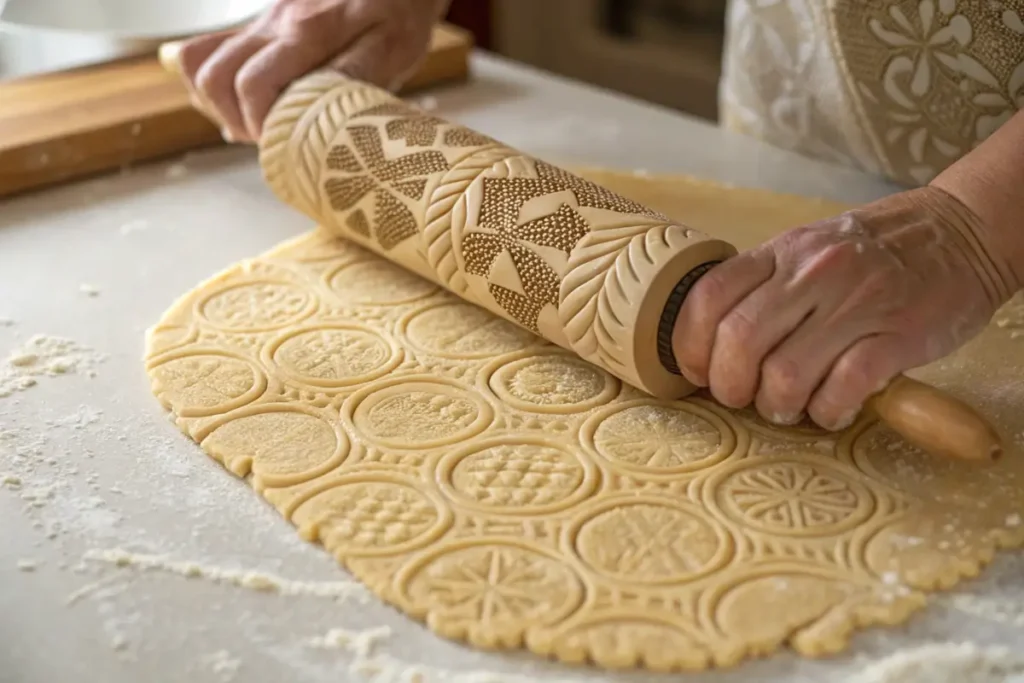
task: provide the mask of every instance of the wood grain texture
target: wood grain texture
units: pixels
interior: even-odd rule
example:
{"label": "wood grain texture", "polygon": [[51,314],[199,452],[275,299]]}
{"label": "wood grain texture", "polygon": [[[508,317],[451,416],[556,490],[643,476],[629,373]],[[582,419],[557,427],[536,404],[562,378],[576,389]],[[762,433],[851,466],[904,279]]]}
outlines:
{"label": "wood grain texture", "polygon": [[269,114],[260,145],[265,179],[277,196],[332,231],[577,355],[626,382],[660,398],[677,399],[695,390],[683,377],[662,367],[656,352],[657,327],[670,291],[686,274],[704,263],[721,261],[736,253],[733,246],[672,221],[667,216],[469,129],[439,119],[369,85],[329,72],[317,72],[293,83]]}
{"label": "wood grain texture", "polygon": [[[163,69],[154,55],[14,81],[0,84],[0,193],[1,197],[201,147],[223,144],[217,129],[190,105],[188,94],[177,77]],[[430,52],[417,74],[406,84],[404,92],[468,78],[468,58],[473,43],[470,33],[444,23],[435,29]]]}

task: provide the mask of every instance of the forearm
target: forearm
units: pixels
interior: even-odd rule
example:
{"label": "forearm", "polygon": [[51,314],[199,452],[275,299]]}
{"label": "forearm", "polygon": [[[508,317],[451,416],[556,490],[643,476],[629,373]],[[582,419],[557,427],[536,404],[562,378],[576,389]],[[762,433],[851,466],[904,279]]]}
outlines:
{"label": "forearm", "polygon": [[1021,111],[978,147],[951,166],[933,181],[932,185],[954,196],[980,219],[980,239],[1010,294],[1024,288],[1024,111]]}

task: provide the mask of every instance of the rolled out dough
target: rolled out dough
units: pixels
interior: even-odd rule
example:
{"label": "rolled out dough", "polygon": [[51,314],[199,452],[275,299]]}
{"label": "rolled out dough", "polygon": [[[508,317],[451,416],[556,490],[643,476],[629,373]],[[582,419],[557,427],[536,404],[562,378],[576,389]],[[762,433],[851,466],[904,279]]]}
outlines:
{"label": "rolled out dough", "polygon": [[[725,666],[790,645],[807,657],[840,651],[855,627],[900,623],[926,602],[925,594],[977,574],[998,548],[1024,544],[1024,465],[1019,448],[1024,429],[1024,343],[1013,340],[1013,328],[994,325],[956,355],[914,374],[976,404],[1016,443],[1002,463],[987,469],[926,457],[879,425],[863,421],[838,436],[808,426],[775,429],[748,412],[729,412],[700,396],[677,402],[659,402],[524,331],[349,243],[317,230],[217,275],[180,299],[148,336],[147,367],[156,395],[203,450],[254,487],[309,540],[318,541],[378,596],[445,636],[485,648],[525,648],[566,661],[663,670]],[[685,178],[640,178],[600,171],[582,171],[587,178],[743,248],[786,228],[832,214],[844,207],[812,200],[727,188]],[[1024,305],[1015,301],[1000,319],[1017,320]]]}

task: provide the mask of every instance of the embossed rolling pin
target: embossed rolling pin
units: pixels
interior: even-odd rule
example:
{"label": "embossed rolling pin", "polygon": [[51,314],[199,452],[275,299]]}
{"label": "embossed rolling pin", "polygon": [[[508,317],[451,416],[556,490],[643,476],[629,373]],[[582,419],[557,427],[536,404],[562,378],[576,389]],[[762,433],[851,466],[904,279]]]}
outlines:
{"label": "embossed rolling pin", "polygon": [[[669,341],[682,302],[693,283],[712,266],[738,253],[733,245],[684,226],[666,216],[476,132],[429,115],[378,88],[346,78],[333,71],[318,71],[291,84],[269,113],[260,142],[260,160],[266,180],[278,197],[329,229],[580,356],[625,381],[659,398],[678,399],[697,389],[678,373]],[[968,406],[931,387],[901,377],[871,402],[880,420],[931,453],[968,460],[991,460],[999,451],[999,440],[990,426]],[[165,64],[174,69],[173,50],[161,51]]]}

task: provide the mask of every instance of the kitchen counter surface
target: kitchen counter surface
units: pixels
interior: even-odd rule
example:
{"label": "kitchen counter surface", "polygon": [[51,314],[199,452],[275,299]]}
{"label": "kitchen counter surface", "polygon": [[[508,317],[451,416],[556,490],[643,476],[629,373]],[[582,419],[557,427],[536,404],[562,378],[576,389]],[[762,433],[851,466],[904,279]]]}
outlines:
{"label": "kitchen counter surface", "polygon": [[[0,364],[0,420],[0,683],[280,682],[399,681],[417,664],[432,682],[655,681],[669,678],[558,666],[531,657],[479,653],[441,639],[367,596],[321,549],[301,542],[292,528],[246,486],[208,458],[171,424],[150,394],[141,359],[144,332],[179,295],[236,260],[251,257],[310,227],[306,219],[275,200],[261,180],[253,149],[221,149],[0,202],[0,359],[22,347],[34,335],[71,340],[78,346],[62,350],[66,372],[21,389],[11,382],[11,366]],[[855,202],[869,200],[895,189],[883,182],[797,157],[720,131],[705,123],[477,54],[471,83],[419,96],[420,104],[554,163],[693,174],[741,185]],[[873,630],[857,637],[851,655],[828,661],[804,661],[787,654],[725,672],[671,678],[695,683],[852,682],[865,660],[932,642],[969,640],[980,645],[1024,641],[1024,606],[1014,606],[1024,592],[1024,561],[1011,554],[953,598],[945,597],[902,629]]]}

